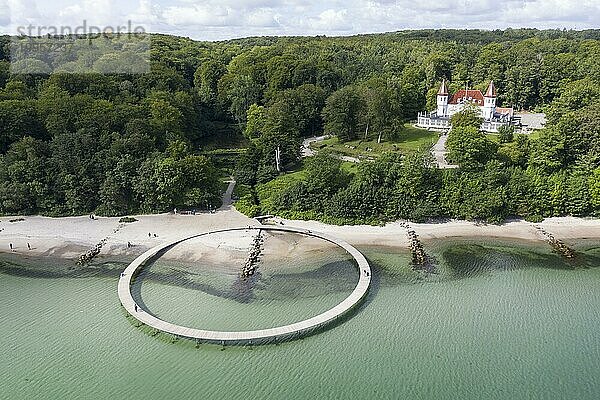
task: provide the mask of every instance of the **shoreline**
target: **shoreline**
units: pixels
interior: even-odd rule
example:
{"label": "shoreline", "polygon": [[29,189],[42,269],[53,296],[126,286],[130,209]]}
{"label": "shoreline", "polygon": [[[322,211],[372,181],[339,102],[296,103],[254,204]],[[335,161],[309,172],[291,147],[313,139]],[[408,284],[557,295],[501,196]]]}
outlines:
{"label": "shoreline", "polygon": [[[247,217],[230,207],[212,214],[184,215],[162,214],[133,216],[138,221],[130,223],[119,223],[119,217],[98,217],[91,219],[87,216],[57,218],[34,216],[0,218],[0,254],[9,254],[25,258],[29,257],[74,260],[102,241],[106,241],[98,257],[104,259],[130,261],[150,248],[170,240],[218,229],[260,225],[257,220]],[[600,239],[600,219],[587,219],[572,217],[554,217],[535,224],[520,220],[509,221],[501,225],[488,225],[456,220],[437,223],[408,223],[422,241],[427,242],[443,239],[460,238],[486,238],[511,239],[543,242],[543,238],[534,226],[539,226],[550,232],[557,238],[571,244],[579,239]],[[315,221],[289,220],[274,218],[272,224],[306,229],[324,233],[337,237],[353,245],[366,246],[409,247],[405,222],[395,222],[380,226],[356,225],[330,225]],[[221,238],[220,246],[240,247],[240,242],[245,243],[245,239],[232,235],[228,238]],[[18,218],[25,218],[17,222],[8,222]],[[283,244],[279,251],[286,251]],[[11,243],[14,250],[9,249]],[[128,248],[128,242],[133,246]]]}

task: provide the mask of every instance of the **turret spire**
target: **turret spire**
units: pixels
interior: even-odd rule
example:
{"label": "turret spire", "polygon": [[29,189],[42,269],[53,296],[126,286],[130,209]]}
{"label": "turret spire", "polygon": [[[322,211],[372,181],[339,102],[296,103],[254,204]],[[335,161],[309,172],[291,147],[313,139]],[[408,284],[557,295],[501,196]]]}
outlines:
{"label": "turret spire", "polygon": [[484,106],[482,112],[485,120],[491,120],[494,118],[496,111],[496,104],[497,96],[496,89],[494,85],[493,81],[491,81],[484,97]]}
{"label": "turret spire", "polygon": [[448,90],[445,79],[444,79],[438,92],[437,97],[437,115],[440,117],[444,117],[448,115],[448,100],[449,96]]}
{"label": "turret spire", "polygon": [[448,93],[448,89],[445,78],[442,82],[442,83],[438,92],[438,95],[442,95],[446,96],[450,93]]}
{"label": "turret spire", "polygon": [[497,97],[497,94],[495,86],[492,79],[489,85],[487,90],[485,94],[485,97]]}

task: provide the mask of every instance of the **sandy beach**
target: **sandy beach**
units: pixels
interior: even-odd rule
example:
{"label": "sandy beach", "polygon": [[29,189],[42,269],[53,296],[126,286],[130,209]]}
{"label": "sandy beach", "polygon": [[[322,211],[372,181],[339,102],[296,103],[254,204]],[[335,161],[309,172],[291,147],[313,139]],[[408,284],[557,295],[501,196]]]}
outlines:
{"label": "sandy beach", "polygon": [[[97,217],[93,220],[88,216],[56,218],[36,216],[0,218],[0,253],[11,253],[17,255],[75,259],[105,239],[100,257],[130,260],[150,248],[167,241],[228,227],[259,226],[259,222],[243,215],[231,207],[215,212],[196,215],[179,215],[167,214],[134,216],[138,221],[131,223],[120,223],[118,218]],[[440,223],[410,224],[423,241],[445,238],[476,237],[529,240],[544,240],[534,225],[539,226],[568,243],[576,243],[577,239],[590,238],[600,238],[600,220],[569,217],[548,219],[536,225],[522,220],[508,222],[502,225],[484,225],[466,221],[452,221]],[[336,236],[354,245],[363,246],[378,245],[383,246],[404,247],[409,245],[405,227],[401,222],[391,223],[384,226],[335,226],[313,221],[294,221],[275,218],[272,223],[314,230]],[[229,248],[234,253],[243,254],[249,243],[249,237],[227,235],[213,242],[203,240],[203,250],[198,249],[196,253],[188,248],[172,254],[192,261],[204,256],[222,257],[221,250]],[[275,244],[277,249],[288,256],[298,252],[303,243],[292,243],[275,238],[270,241]],[[310,241],[309,249],[316,250],[319,246]]]}
{"label": "sandy beach", "polygon": [[[53,218],[36,216],[0,218],[0,253],[11,253],[10,246],[11,242],[15,254],[71,259],[75,259],[103,240],[106,240],[100,255],[124,256],[130,259],[150,248],[165,242],[204,232],[231,227],[238,227],[259,224],[234,210],[230,209],[216,212],[193,215],[179,215],[167,214],[135,216],[137,222],[127,223],[120,223],[118,217],[96,217],[92,219],[88,216]],[[8,222],[22,218],[21,222]],[[29,251],[28,244],[32,247]]]}

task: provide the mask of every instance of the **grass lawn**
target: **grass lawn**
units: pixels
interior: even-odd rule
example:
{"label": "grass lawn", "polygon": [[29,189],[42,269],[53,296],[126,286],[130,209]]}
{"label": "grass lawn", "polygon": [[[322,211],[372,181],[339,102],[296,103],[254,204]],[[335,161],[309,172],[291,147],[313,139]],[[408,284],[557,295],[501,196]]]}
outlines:
{"label": "grass lawn", "polygon": [[354,175],[358,172],[359,164],[352,162],[343,161],[341,165],[341,170],[346,172],[350,174],[350,175]]}
{"label": "grass lawn", "polygon": [[303,168],[294,172],[290,172],[279,176],[273,180],[266,183],[257,185],[256,190],[261,206],[265,210],[271,210],[272,208],[271,203],[273,198],[277,198],[279,194],[288,187],[292,185],[296,182],[301,181],[306,179],[306,172]]}
{"label": "grass lawn", "polygon": [[529,139],[531,140],[535,140],[539,139],[541,134],[541,130],[536,130],[534,131],[528,135]]}
{"label": "grass lawn", "polygon": [[[534,141],[540,138],[541,131],[540,130],[536,130],[529,134],[525,134],[529,139],[530,141]],[[499,141],[499,135],[495,133],[486,133],[486,136],[491,140],[497,143],[501,142]],[[518,134],[519,133],[515,133],[515,141]]]}
{"label": "grass lawn", "polygon": [[357,140],[342,143],[335,137],[311,145],[315,150],[328,149],[335,153],[358,158],[375,158],[386,152],[401,152],[405,154],[415,151],[423,146],[430,146],[437,141],[439,134],[423,129],[415,128],[409,124],[405,124],[404,128],[397,139],[388,141],[383,139],[381,143],[377,143],[377,138],[371,138],[367,140]]}

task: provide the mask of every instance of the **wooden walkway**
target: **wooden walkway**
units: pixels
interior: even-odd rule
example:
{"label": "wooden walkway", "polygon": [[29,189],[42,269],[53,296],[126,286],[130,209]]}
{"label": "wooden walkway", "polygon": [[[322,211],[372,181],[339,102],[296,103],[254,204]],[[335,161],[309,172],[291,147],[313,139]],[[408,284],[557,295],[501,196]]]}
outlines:
{"label": "wooden walkway", "polygon": [[[134,260],[122,273],[118,286],[118,293],[121,303],[128,313],[142,323],[163,332],[186,338],[193,339],[199,342],[235,345],[269,343],[295,339],[319,330],[331,323],[346,315],[363,300],[369,289],[371,278],[371,269],[366,259],[359,251],[349,244],[341,240],[328,235],[307,230],[287,227],[281,227],[259,226],[218,230],[188,237],[158,246],[149,250]],[[243,231],[252,229],[296,233],[319,238],[330,242],[346,250],[356,261],[359,272],[359,281],[350,295],[339,304],[325,312],[309,319],[288,325],[267,329],[248,331],[214,331],[198,329],[176,325],[160,319],[150,314],[135,303],[130,290],[132,281],[147,262],[152,260],[161,252],[187,240],[211,234],[232,231]]]}

